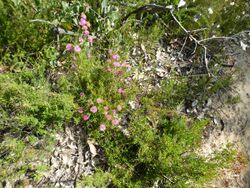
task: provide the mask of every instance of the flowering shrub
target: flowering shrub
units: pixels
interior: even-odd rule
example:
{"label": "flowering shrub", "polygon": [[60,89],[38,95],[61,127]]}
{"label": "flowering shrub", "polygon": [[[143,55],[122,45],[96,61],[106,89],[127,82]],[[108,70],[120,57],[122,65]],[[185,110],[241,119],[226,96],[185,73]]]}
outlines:
{"label": "flowering shrub", "polygon": [[[67,78],[68,88],[75,88],[70,92],[75,92],[77,106],[74,117],[75,123],[81,125],[88,134],[88,137],[94,140],[104,149],[107,161],[106,161],[109,171],[100,168],[98,172],[108,179],[103,180],[105,186],[110,181],[118,187],[151,187],[157,180],[160,185],[169,186],[175,185],[182,187],[187,184],[191,186],[204,181],[214,176],[214,170],[217,165],[222,165],[222,163],[214,158],[209,159],[198,156],[193,150],[199,146],[202,129],[209,123],[205,120],[188,122],[192,125],[188,125],[186,117],[171,112],[169,109],[173,109],[185,99],[187,90],[186,82],[178,82],[178,89],[174,87],[171,83],[162,83],[162,87],[158,90],[138,98],[138,93],[142,93],[133,78],[133,67],[117,53],[110,49],[107,51],[108,56],[107,60],[101,63],[84,55],[88,47],[82,45],[81,51],[72,62],[74,62],[77,68],[74,72],[74,76],[70,76],[72,72],[68,73]],[[130,104],[136,100],[140,100],[140,108],[134,106],[131,110]],[[79,25],[85,26],[86,22],[86,17],[81,17]],[[185,176],[186,173],[191,174],[194,168],[197,172],[191,176]],[[158,104],[166,101],[166,106],[160,107]],[[95,179],[93,179],[91,185],[95,186]],[[183,153],[189,153],[184,158]],[[209,176],[204,174],[211,171]],[[74,53],[77,51],[70,50]]]}
{"label": "flowering shrub", "polygon": [[[128,106],[128,102],[130,99],[135,97],[134,92],[135,88],[127,92],[126,90],[133,85],[133,81],[131,78],[131,65],[127,62],[121,59],[119,55],[112,50],[108,50],[109,57],[106,62],[102,65],[97,62],[93,62],[88,57],[86,58],[80,54],[85,54],[84,51],[88,50],[89,46],[84,46],[84,43],[92,43],[93,41],[89,31],[90,25],[85,14],[81,14],[79,25],[84,34],[79,39],[80,43],[73,44],[69,42],[66,46],[66,50],[79,55],[76,61],[78,68],[79,68],[77,73],[78,77],[78,82],[85,82],[84,87],[83,85],[79,85],[78,91],[80,91],[76,99],[79,106],[78,109],[78,114],[76,118],[76,123],[80,123],[91,132],[94,130],[104,132],[120,125],[121,119],[126,111],[124,107]],[[76,82],[75,77],[71,79],[71,83]]]}
{"label": "flowering shrub", "polygon": [[[108,59],[106,64],[98,69],[98,73],[100,77],[108,77],[108,83],[107,80],[88,80],[88,84],[90,87],[83,88],[78,99],[79,108],[78,109],[79,116],[82,117],[83,124],[87,129],[91,128],[102,131],[107,131],[119,125],[122,117],[126,111],[122,107],[126,107],[129,100],[134,96],[132,90],[126,93],[126,88],[130,87],[133,83],[130,77],[130,73],[131,67],[128,62],[124,62],[118,58],[120,57],[109,50],[110,54],[109,53],[110,58]],[[101,85],[108,84],[108,88],[101,88],[92,86],[97,82]],[[122,66],[116,66],[116,64],[120,64]],[[94,71],[93,74],[97,74]],[[83,94],[87,92],[89,94]],[[106,83],[101,83],[103,81]]]}

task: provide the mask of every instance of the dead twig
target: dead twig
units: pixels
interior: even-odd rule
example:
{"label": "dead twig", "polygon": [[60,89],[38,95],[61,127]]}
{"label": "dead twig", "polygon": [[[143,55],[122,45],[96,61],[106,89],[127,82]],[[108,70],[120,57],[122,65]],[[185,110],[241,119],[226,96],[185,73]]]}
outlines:
{"label": "dead twig", "polygon": [[[206,69],[209,76],[209,77],[211,76],[208,65],[207,52],[207,47],[204,45],[192,35],[190,34],[191,32],[186,29],[180,22],[176,17],[173,12],[175,10],[171,9],[170,11],[171,15],[173,18],[182,29],[187,35],[189,38],[195,42],[197,46],[199,45],[200,46],[204,49],[204,60]],[[196,49],[197,47],[195,47],[195,51]],[[194,50],[193,55],[195,52]]]}
{"label": "dead twig", "polygon": [[30,20],[30,22],[38,22],[48,24],[52,26],[53,26],[53,31],[57,34],[62,34],[74,36],[79,36],[82,34],[71,31],[69,31],[60,27],[56,24],[46,20],[34,19],[36,20]]}
{"label": "dead twig", "polygon": [[186,36],[184,42],[180,51],[179,54],[181,54],[184,49],[185,46],[188,38],[188,36]]}
{"label": "dead twig", "polygon": [[175,183],[169,178],[164,175],[163,176],[164,178],[173,184]]}
{"label": "dead twig", "polygon": [[191,30],[188,32],[193,33],[203,31],[209,29],[207,28],[201,28],[199,29]]}
{"label": "dead twig", "polygon": [[221,40],[232,40],[235,38],[231,37],[225,37],[221,36],[223,37],[212,37],[200,40],[199,39],[200,44],[202,42],[204,42],[216,39]]}
{"label": "dead twig", "polygon": [[[192,53],[193,55],[196,51],[198,46],[202,47],[204,50],[204,61],[207,72],[210,77],[211,75],[208,65],[209,63],[207,56],[207,46],[202,43],[204,43],[213,40],[235,40],[236,37],[242,34],[246,33],[250,33],[250,30],[248,30],[242,31],[231,36],[227,37],[222,36],[220,37],[212,37],[199,40],[194,37],[191,33],[197,31],[204,30],[207,28],[197,29],[199,30],[188,31],[181,23],[176,17],[173,12],[175,10],[173,9],[170,10],[171,15],[176,22],[186,34],[187,36],[188,37],[195,42],[195,47]],[[182,47],[181,53],[186,43],[186,38],[184,44]],[[167,25],[165,24],[164,24],[165,26]]]}
{"label": "dead twig", "polygon": [[155,4],[149,4],[142,6],[136,9],[128,14],[123,18],[122,17],[121,22],[124,23],[131,15],[135,14],[139,14],[143,12],[149,12],[154,14],[155,13],[164,11],[172,9],[174,7],[171,5],[167,6],[163,6]]}

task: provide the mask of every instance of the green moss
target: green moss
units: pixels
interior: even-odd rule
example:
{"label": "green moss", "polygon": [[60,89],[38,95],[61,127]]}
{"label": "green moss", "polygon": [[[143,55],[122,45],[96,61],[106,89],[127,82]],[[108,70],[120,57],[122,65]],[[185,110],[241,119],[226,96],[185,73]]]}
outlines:
{"label": "green moss", "polygon": [[236,104],[240,102],[241,102],[241,100],[240,96],[231,96],[229,95],[226,102],[228,104]]}

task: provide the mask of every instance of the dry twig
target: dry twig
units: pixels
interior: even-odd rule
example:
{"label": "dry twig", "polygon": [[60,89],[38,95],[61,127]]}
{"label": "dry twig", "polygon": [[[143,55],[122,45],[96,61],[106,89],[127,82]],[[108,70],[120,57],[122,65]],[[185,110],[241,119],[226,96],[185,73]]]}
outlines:
{"label": "dry twig", "polygon": [[186,29],[175,16],[173,12],[174,11],[173,8],[170,12],[172,17],[187,35],[187,37],[188,35],[190,39],[194,41],[196,45],[195,49],[193,53],[194,54],[196,50],[198,45],[202,47],[204,50],[204,60],[206,69],[209,76],[211,76],[208,65],[207,52],[207,47],[200,42],[202,41],[197,40],[194,36],[190,34],[191,32]]}

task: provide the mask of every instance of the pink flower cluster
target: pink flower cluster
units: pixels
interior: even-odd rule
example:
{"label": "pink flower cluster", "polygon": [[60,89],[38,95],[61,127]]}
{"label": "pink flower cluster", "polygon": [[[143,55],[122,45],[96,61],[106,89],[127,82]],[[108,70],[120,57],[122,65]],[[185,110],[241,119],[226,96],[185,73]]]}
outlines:
{"label": "pink flower cluster", "polygon": [[[105,102],[103,99],[99,98],[96,99],[97,107],[96,105],[92,105],[89,109],[89,113],[83,113],[85,112],[82,106],[78,109],[78,113],[83,114],[82,117],[83,121],[87,122],[88,120],[89,122],[91,114],[94,114],[98,112],[99,111],[103,111],[104,116],[104,120],[105,118],[107,122],[108,120],[112,125],[116,126],[119,125],[120,121],[118,117],[118,116],[117,112],[121,112],[122,110],[122,105],[117,105],[115,109],[112,109],[108,106],[104,106],[101,104]],[[103,122],[101,125],[100,123],[99,130],[101,131],[105,131],[107,128],[105,124]],[[82,92],[81,91],[80,96],[81,98],[85,96],[86,95]]]}
{"label": "pink flower cluster", "polygon": [[[132,80],[132,77],[129,76],[124,78],[125,73],[126,75],[126,71],[130,71],[131,69],[131,65],[127,62],[122,61],[120,60],[120,56],[116,53],[114,53],[110,48],[108,51],[110,57],[107,61],[108,65],[106,69],[106,71],[111,73],[115,75],[115,79],[123,85],[123,83],[129,85]],[[121,87],[117,89],[117,93],[123,95],[126,93],[124,88]],[[123,77],[121,77],[122,75]]]}
{"label": "pink flower cluster", "polygon": [[[101,131],[105,131],[107,129],[107,125],[119,126],[120,122],[120,113],[122,112],[123,108],[121,104],[115,106],[115,108],[112,104],[112,107],[108,106],[106,101],[100,98],[96,98],[89,108],[88,112],[86,113],[85,114],[83,108],[79,108],[78,113],[82,114],[82,118],[85,122],[90,120],[92,116],[100,118],[100,116],[103,121],[102,121],[99,126],[99,130]],[[117,53],[113,53],[113,51],[109,49],[109,53],[110,57],[107,61],[107,72],[109,72],[114,75],[115,82],[116,80],[119,86],[115,92],[116,92],[124,97],[121,98],[124,98],[127,90],[129,90],[125,87],[125,84],[130,84],[131,79],[133,78],[129,76],[125,76],[130,69],[131,69],[131,65],[127,62],[122,61]],[[84,30],[83,34],[85,38],[89,36],[89,26],[87,20],[86,22],[86,17],[83,13],[82,15],[79,24],[82,28]],[[85,96],[83,92],[81,92],[80,95],[81,98]],[[84,39],[79,39],[80,42]],[[95,115],[97,112],[97,116]]]}
{"label": "pink flower cluster", "polygon": [[[91,45],[93,42],[93,38],[94,37],[90,36],[90,32],[89,30],[91,25],[87,20],[86,14],[82,13],[80,19],[79,24],[81,28],[83,31],[83,37],[82,35],[79,39],[79,43],[82,44],[84,42],[84,38],[86,38]],[[82,50],[81,49],[79,45],[74,45],[70,43],[69,42],[66,46],[66,50],[72,52],[78,53]]]}
{"label": "pink flower cluster", "polygon": [[[87,20],[87,18],[85,14],[83,13],[82,12],[81,17],[79,23],[79,24],[81,27],[83,31],[83,36],[86,37],[89,43],[93,43],[93,38],[94,37],[90,36],[90,32],[89,30],[91,25]],[[83,41],[83,39],[81,36],[79,39],[79,42]]]}
{"label": "pink flower cluster", "polygon": [[131,65],[129,63],[125,62],[123,62],[123,63],[119,61],[120,57],[118,54],[113,53],[113,52],[110,48],[109,53],[111,57],[110,62],[113,62],[113,66],[116,67],[124,67],[128,69],[129,70],[131,69]]}
{"label": "pink flower cluster", "polygon": [[124,78],[126,79],[121,78],[126,72],[131,70],[131,66],[128,62],[122,61],[120,60],[120,56],[116,53],[115,53],[110,49],[108,50],[110,58],[107,60],[108,66],[106,70],[106,71],[111,73],[118,77],[120,82],[124,82],[128,85],[131,80],[131,76],[129,79]]}
{"label": "pink flower cluster", "polygon": [[75,47],[73,44],[69,43],[66,45],[66,50],[69,51],[73,52],[73,51],[77,53],[78,53],[82,50],[81,49],[79,45],[75,45]]}
{"label": "pink flower cluster", "polygon": [[[86,114],[85,113],[82,117],[84,121],[88,121],[90,119],[90,115]],[[90,109],[91,114],[92,113],[96,113],[98,110],[96,106],[92,106]],[[78,111],[79,113],[83,113],[84,112],[82,107],[80,107]]]}
{"label": "pink flower cluster", "polygon": [[117,111],[116,111],[115,109],[111,110],[112,115],[107,111],[109,111],[109,107],[105,106],[104,108],[104,112],[106,120],[111,121],[112,125],[116,125],[115,126],[119,124],[119,119],[117,117],[117,112],[118,110],[119,112],[123,110],[122,109],[121,105],[118,105],[117,107]]}

